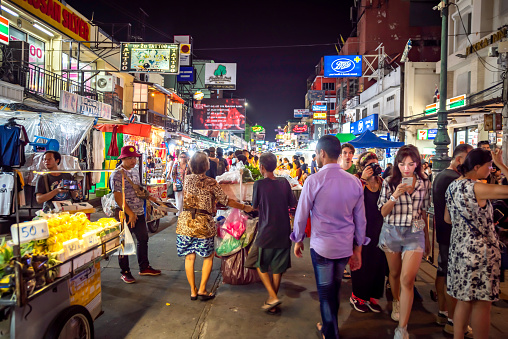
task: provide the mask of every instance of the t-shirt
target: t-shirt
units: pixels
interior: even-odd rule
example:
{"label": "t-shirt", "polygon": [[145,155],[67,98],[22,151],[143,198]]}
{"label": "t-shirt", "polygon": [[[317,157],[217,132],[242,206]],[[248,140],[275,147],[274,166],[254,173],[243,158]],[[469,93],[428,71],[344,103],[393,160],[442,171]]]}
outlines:
{"label": "t-shirt", "polygon": [[[125,181],[125,197],[126,203],[129,207],[136,215],[140,215],[144,214],[144,203],[142,199],[138,198],[133,188],[127,179]],[[122,192],[122,166],[118,166],[110,177],[110,181],[112,192]],[[139,173],[137,168],[130,170],[124,170],[126,174],[131,180],[135,184],[139,185],[140,183]],[[116,202],[115,200],[115,207],[120,208]]]}
{"label": "t-shirt", "polygon": [[304,162],[301,166],[301,171],[302,169],[303,173],[308,173],[308,165],[305,163]]}
{"label": "t-shirt", "polygon": [[[53,190],[59,185],[62,180],[74,180],[72,175],[68,173],[62,173],[56,176],[50,174],[39,176],[36,187],[35,194],[39,193],[44,194],[48,193]],[[66,191],[59,193],[51,199],[43,203],[43,210],[48,211],[54,209],[54,205],[50,202],[54,201],[58,201],[71,200],[71,196],[70,191]],[[45,180],[44,177],[47,176],[48,182],[49,192],[46,188]]]}
{"label": "t-shirt", "polygon": [[314,160],[312,160],[311,165],[311,174],[313,174],[317,172],[318,170],[317,166],[317,162]]}
{"label": "t-shirt", "polygon": [[210,177],[214,179],[216,178],[217,174],[217,162],[213,160],[209,159],[210,167],[208,171],[206,172],[206,176]]}
{"label": "t-shirt", "polygon": [[453,170],[449,169],[445,169],[436,176],[433,182],[433,192],[432,196],[433,200],[436,226],[436,239],[439,244],[449,245],[452,231],[452,225],[445,222],[444,219],[444,215],[446,203],[445,194],[448,187],[454,180],[460,177],[460,174]]}
{"label": "t-shirt", "polygon": [[274,180],[266,178],[255,182],[253,188],[253,207],[259,209],[258,234],[256,240],[256,245],[262,248],[291,248],[291,242],[289,237],[291,232],[289,213],[288,208],[296,206],[297,202],[295,197],[292,192],[291,187],[285,178],[277,178]]}
{"label": "t-shirt", "polygon": [[354,175],[358,173],[357,172],[355,164],[352,164],[350,168],[345,171],[347,172]]}
{"label": "t-shirt", "polygon": [[10,215],[11,213],[12,195],[14,187],[14,176],[10,173],[4,173],[0,175],[0,215]]}
{"label": "t-shirt", "polygon": [[20,147],[21,143],[20,139],[21,133],[21,129],[16,126],[8,126],[2,125],[0,128],[0,166],[12,167],[20,165]]}
{"label": "t-shirt", "polygon": [[219,176],[225,173],[227,168],[228,164],[227,160],[223,158],[218,158],[217,171],[216,175]]}

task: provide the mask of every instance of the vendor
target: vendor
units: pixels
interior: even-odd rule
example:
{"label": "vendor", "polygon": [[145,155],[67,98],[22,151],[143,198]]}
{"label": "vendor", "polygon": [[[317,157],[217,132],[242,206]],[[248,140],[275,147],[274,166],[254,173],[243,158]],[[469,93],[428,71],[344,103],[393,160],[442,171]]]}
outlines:
{"label": "vendor", "polygon": [[148,156],[147,158],[147,162],[146,165],[148,169],[154,169],[155,167],[155,162],[154,164],[152,156]]}
{"label": "vendor", "polygon": [[[43,211],[48,212],[56,207],[51,203],[54,201],[77,200],[79,196],[79,190],[73,176],[69,173],[50,173],[40,176],[38,179],[35,192],[37,203],[43,204]],[[61,160],[61,154],[56,151],[46,151],[43,156],[43,163],[47,170],[52,171],[58,171]],[[76,188],[71,190],[71,186]]]}

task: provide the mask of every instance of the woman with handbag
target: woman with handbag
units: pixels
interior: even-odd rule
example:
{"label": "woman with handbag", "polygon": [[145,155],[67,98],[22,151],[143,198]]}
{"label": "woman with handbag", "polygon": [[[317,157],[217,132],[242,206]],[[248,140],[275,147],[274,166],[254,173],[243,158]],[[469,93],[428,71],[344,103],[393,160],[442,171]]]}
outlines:
{"label": "woman with handbag", "polygon": [[500,285],[500,269],[501,259],[499,239],[495,228],[493,208],[489,200],[502,199],[508,199],[508,186],[493,184],[486,184],[479,181],[489,175],[493,160],[495,164],[504,174],[508,176],[508,167],[502,162],[502,153],[500,149],[492,152],[478,148],[469,152],[464,161],[457,169],[461,173],[460,177],[450,184],[446,193],[446,206],[444,220],[453,225],[449,252],[447,280],[447,293],[454,298],[458,299],[453,318],[454,338],[463,338],[470,316],[474,338],[489,338],[491,303],[499,299]]}
{"label": "woman with handbag", "polygon": [[183,207],[183,186],[186,175],[191,173],[190,169],[188,165],[188,155],[185,151],[179,154],[178,162],[176,160],[172,170],[171,178],[173,185],[173,190],[175,195],[176,207],[178,210],[176,216],[179,216],[182,211]]}
{"label": "woman with handbag", "polygon": [[[190,166],[192,173],[185,177],[183,192],[183,209],[178,220],[176,231],[177,235],[177,246],[178,256],[185,256],[185,271],[191,290],[190,299],[206,301],[215,298],[214,294],[207,292],[206,285],[212,269],[214,250],[214,238],[216,234],[215,218],[217,201],[223,205],[251,212],[253,207],[229,199],[215,179],[206,176],[206,172],[210,166],[208,156],[202,152],[195,152],[190,161]],[[194,265],[197,254],[204,258],[203,263],[201,281],[199,288],[195,285]]]}

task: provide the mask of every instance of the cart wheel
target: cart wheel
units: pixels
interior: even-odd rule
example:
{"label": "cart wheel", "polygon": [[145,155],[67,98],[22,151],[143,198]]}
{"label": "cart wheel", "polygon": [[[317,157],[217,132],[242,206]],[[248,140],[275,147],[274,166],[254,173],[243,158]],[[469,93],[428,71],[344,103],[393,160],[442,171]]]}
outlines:
{"label": "cart wheel", "polygon": [[154,233],[157,232],[158,229],[160,224],[160,219],[155,219],[157,220],[152,220],[154,221],[147,222],[147,226],[150,232]]}
{"label": "cart wheel", "polygon": [[53,320],[45,334],[44,339],[72,338],[87,339],[94,339],[94,330],[92,317],[86,308],[78,305],[74,305],[64,310]]}

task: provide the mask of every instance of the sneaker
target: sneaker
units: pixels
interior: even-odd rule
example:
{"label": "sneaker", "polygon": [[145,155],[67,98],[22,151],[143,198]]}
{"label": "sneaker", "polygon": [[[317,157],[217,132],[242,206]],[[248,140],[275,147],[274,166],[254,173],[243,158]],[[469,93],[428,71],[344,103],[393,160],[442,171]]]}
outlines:
{"label": "sneaker", "polygon": [[150,266],[145,269],[141,270],[140,269],[139,275],[144,276],[157,276],[161,274],[161,271],[159,270],[154,269]]}
{"label": "sneaker", "polygon": [[392,308],[391,317],[394,321],[398,322],[400,317],[400,306],[399,301],[393,301],[392,304]]}
{"label": "sneaker", "polygon": [[378,303],[376,299],[372,298],[371,297],[369,302],[367,302],[368,309],[369,308],[372,312],[378,313],[382,312],[382,308],[381,307]]}
{"label": "sneaker", "polygon": [[126,272],[128,273],[122,273],[121,276],[121,280],[128,284],[131,284],[136,282],[136,281],[130,272]]}
{"label": "sneaker", "polygon": [[353,308],[359,312],[363,313],[368,312],[369,308],[367,305],[369,303],[357,297],[352,294],[350,298],[350,303]]}
{"label": "sneaker", "polygon": [[[444,328],[444,332],[448,334],[453,335],[454,333],[454,326],[453,322],[449,321],[447,321],[447,323]],[[472,328],[468,325],[466,331],[464,335],[465,338],[473,338],[473,332]]]}
{"label": "sneaker", "polygon": [[445,326],[448,322],[448,318],[447,314],[446,314],[439,312],[438,313],[436,317],[436,323],[441,326]]}
{"label": "sneaker", "polygon": [[407,329],[405,328],[397,327],[395,330],[394,335],[394,339],[409,339],[409,335]]}

